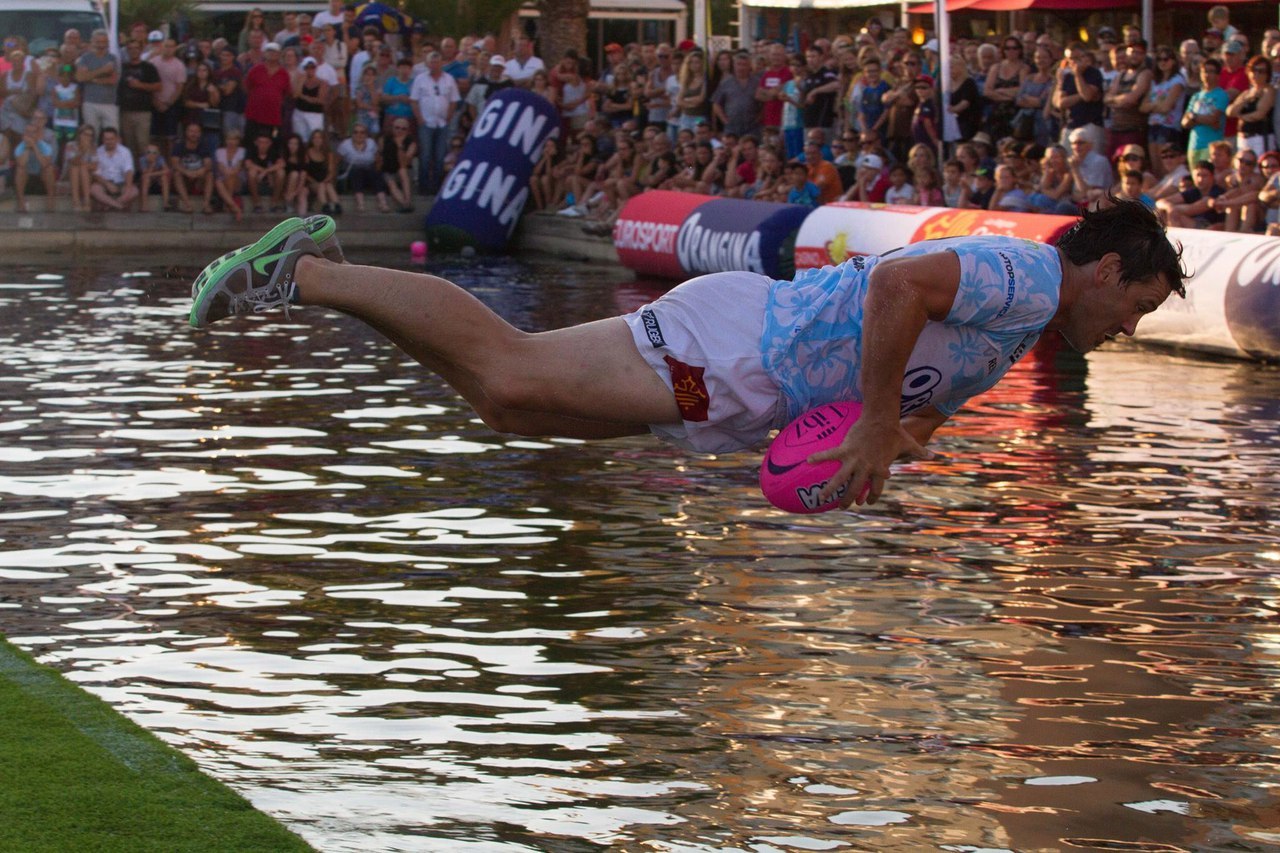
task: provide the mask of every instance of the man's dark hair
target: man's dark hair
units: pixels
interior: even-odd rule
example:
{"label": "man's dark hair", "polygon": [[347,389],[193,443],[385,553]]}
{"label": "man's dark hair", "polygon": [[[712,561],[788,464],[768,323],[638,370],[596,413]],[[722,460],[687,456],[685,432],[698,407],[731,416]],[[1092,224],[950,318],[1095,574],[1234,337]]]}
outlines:
{"label": "man's dark hair", "polygon": [[1140,201],[1108,196],[1109,207],[1084,212],[1082,219],[1056,242],[1071,263],[1081,266],[1097,261],[1110,252],[1117,253],[1121,260],[1121,283],[1142,281],[1162,273],[1172,291],[1185,298],[1184,278],[1187,274],[1181,262],[1182,251],[1171,244],[1154,212]]}
{"label": "man's dark hair", "polygon": [[1222,63],[1218,59],[1211,57],[1207,57],[1201,62],[1202,68],[1211,67],[1217,71],[1221,72],[1223,67]]}

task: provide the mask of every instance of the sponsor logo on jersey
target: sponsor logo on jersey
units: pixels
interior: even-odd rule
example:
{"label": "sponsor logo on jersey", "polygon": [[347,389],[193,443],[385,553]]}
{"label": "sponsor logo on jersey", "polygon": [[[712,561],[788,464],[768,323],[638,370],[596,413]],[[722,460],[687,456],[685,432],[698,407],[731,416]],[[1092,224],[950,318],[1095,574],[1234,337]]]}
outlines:
{"label": "sponsor logo on jersey", "polygon": [[651,309],[646,308],[641,313],[641,317],[646,336],[651,344],[655,348],[661,348],[667,346],[656,316]]}

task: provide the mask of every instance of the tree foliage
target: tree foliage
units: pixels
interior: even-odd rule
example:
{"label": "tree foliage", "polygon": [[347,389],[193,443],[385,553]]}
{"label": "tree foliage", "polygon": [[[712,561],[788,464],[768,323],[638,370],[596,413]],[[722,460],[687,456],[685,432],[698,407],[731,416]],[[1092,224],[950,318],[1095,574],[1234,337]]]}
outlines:
{"label": "tree foliage", "polygon": [[181,23],[192,25],[202,17],[193,0],[120,0],[120,24],[122,29],[126,29],[136,21],[144,22],[149,29],[155,29],[167,24],[176,26]]}

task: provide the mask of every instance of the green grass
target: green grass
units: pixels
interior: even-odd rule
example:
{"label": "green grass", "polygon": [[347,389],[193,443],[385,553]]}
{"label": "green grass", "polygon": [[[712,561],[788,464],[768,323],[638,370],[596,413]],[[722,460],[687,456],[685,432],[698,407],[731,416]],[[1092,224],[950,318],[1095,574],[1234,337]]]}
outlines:
{"label": "green grass", "polygon": [[153,851],[171,853],[178,851],[304,851],[312,848],[222,784],[201,773],[194,762],[111,709],[104,703],[0,638],[0,851],[72,851]]}

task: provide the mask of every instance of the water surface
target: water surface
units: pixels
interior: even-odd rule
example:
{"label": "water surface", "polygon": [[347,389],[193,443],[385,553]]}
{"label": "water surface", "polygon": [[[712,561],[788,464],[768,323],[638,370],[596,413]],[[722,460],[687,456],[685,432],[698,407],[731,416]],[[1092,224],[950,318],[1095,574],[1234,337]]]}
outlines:
{"label": "water surface", "polygon": [[[6,268],[0,286],[0,623],[5,633],[195,759],[321,849],[418,851],[1275,850],[1280,843],[1280,715],[1279,540],[1271,515],[1280,495],[1280,374],[1268,368],[1118,347],[1088,357],[1041,349],[938,435],[939,460],[900,468],[880,506],[811,518],[772,511],[755,488],[758,454],[698,457],[643,438],[594,444],[507,438],[488,431],[447,388],[350,318],[310,309],[189,331],[184,322],[191,269],[148,261],[90,269]],[[504,261],[436,265],[524,328],[547,328],[630,310],[661,291],[609,268]]]}

